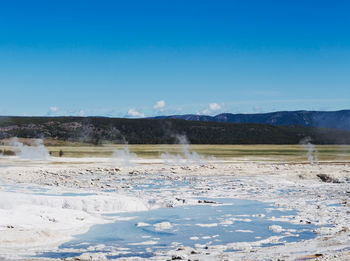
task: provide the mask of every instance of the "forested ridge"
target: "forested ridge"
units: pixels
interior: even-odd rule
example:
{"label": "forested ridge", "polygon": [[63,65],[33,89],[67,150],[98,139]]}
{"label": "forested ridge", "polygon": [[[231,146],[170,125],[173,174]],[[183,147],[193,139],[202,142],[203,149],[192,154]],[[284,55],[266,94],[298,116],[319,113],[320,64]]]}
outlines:
{"label": "forested ridge", "polygon": [[304,137],[310,137],[313,143],[318,144],[350,144],[350,133],[349,131],[292,125],[288,126],[277,126],[266,124],[252,124],[193,121],[178,119],[133,119],[98,117],[6,117],[0,117],[0,139],[13,137],[30,138],[51,138],[59,140],[86,142],[95,144],[99,144],[105,142],[139,144],[172,144],[178,142],[178,137],[182,135],[187,137],[188,141],[193,144],[298,144]]}

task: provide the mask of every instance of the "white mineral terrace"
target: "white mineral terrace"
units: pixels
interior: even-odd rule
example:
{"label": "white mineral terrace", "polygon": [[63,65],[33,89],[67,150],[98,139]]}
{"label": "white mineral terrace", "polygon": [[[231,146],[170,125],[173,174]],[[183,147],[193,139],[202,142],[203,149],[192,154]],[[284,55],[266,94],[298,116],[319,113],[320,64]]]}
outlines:
{"label": "white mineral terrace", "polygon": [[[350,163],[321,162],[317,164],[307,164],[280,162],[251,161],[247,158],[241,161],[208,159],[202,161],[198,158],[187,164],[180,159],[149,159],[131,158],[125,165],[107,158],[51,158],[45,161],[35,160],[25,160],[15,157],[3,157],[0,161],[0,259],[51,260],[57,259],[76,260],[102,260],[106,259],[141,260],[145,259],[156,260],[178,259],[189,260],[302,260],[308,257],[317,255],[319,260],[350,260]],[[145,235],[143,242],[129,243],[129,247],[112,248],[103,243],[75,250],[74,256],[59,256],[65,251],[62,245],[89,231],[96,224],[117,224],[121,222],[134,222],[132,227],[139,229],[151,228],[153,232],[176,230],[179,225],[167,219],[153,224],[148,220],[140,219],[143,213],[170,208],[174,209],[189,206],[215,205],[220,199],[239,199],[259,201],[270,206],[270,210],[265,207],[265,213],[220,216],[211,222],[197,221],[193,226],[204,231],[219,228],[226,233],[225,228],[237,222],[247,223],[260,218],[271,223],[267,228],[274,235],[263,238],[256,237],[254,241],[229,242],[215,241],[221,235],[189,235],[184,242],[176,242],[170,247],[152,252],[152,246],[157,245],[161,239]],[[295,230],[283,228],[283,224],[312,226],[313,237],[289,242],[279,240],[290,234],[295,235]],[[234,233],[241,233],[242,237],[254,234],[253,229],[244,227],[235,229]],[[132,257],[135,246],[149,251],[149,255]],[[287,211],[288,215],[266,216],[269,211]],[[44,253],[56,253],[58,256],[49,256]],[[200,239],[210,243],[200,244]],[[191,246],[185,242],[194,242]],[[122,213],[131,213],[123,216]]]}

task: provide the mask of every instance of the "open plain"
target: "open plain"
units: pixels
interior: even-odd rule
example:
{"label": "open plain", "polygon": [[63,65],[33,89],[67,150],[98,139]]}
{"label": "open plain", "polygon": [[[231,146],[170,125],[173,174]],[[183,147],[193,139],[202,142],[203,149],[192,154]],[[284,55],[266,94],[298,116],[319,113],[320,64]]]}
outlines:
{"label": "open plain", "polygon": [[[0,150],[16,150],[16,156],[0,156],[0,258],[11,260],[23,259],[30,260],[231,260],[350,260],[350,146],[246,145],[165,145],[43,146],[45,145],[2,146]],[[64,152],[62,157],[58,157],[60,151]]]}

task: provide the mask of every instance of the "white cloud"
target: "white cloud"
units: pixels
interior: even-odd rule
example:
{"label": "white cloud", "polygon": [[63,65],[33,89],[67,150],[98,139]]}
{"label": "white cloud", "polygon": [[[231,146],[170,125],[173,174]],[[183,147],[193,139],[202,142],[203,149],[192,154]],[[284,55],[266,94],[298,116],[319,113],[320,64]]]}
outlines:
{"label": "white cloud", "polygon": [[145,117],[145,114],[143,113],[141,113],[137,111],[133,108],[131,108],[130,110],[129,108],[127,115],[133,117]]}
{"label": "white cloud", "polygon": [[205,111],[204,109],[202,113],[205,114],[210,114],[216,111],[218,111],[222,109],[222,105],[221,105],[217,103],[210,103],[208,107],[207,109],[206,107]]}
{"label": "white cloud", "polygon": [[50,107],[50,112],[54,113],[58,111],[60,109],[58,107],[54,106],[52,107]]}
{"label": "white cloud", "polygon": [[221,109],[221,106],[219,104],[215,103],[211,103],[210,105],[209,103],[209,109],[212,111],[216,111]]}
{"label": "white cloud", "polygon": [[197,112],[196,114],[198,115],[203,114],[209,114],[213,111],[208,110],[210,109],[206,109],[202,111],[202,113]]}
{"label": "white cloud", "polygon": [[53,107],[50,107],[48,112],[47,113],[48,116],[56,116],[58,112],[59,113],[63,113],[59,110],[59,108],[55,106],[51,106]]}
{"label": "white cloud", "polygon": [[162,109],[160,110],[164,109],[165,105],[166,107],[165,102],[164,100],[159,100],[161,101],[157,101],[155,105],[152,107],[155,109]]}
{"label": "white cloud", "polygon": [[85,111],[83,110],[79,110],[78,115],[82,117],[85,116]]}
{"label": "white cloud", "polygon": [[255,106],[252,108],[252,112],[255,113],[263,113],[264,112],[261,107],[257,106]]}

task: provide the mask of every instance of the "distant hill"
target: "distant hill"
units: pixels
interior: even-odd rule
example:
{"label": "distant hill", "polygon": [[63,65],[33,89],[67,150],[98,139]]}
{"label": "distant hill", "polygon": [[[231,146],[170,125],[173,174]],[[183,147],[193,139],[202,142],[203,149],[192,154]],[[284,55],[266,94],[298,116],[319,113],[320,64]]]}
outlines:
{"label": "distant hill", "polygon": [[0,117],[0,139],[13,137],[30,138],[52,138],[58,140],[86,142],[96,144],[100,144],[105,142],[139,144],[169,144],[178,143],[185,135],[190,143],[195,144],[297,144],[306,137],[311,137],[313,143],[318,144],[350,144],[350,131],[310,127],[303,127],[295,125],[285,126],[276,126],[267,124],[214,122],[202,121],[192,121],[177,119],[131,119],[96,117]]}
{"label": "distant hill", "polygon": [[269,113],[249,114],[237,114],[225,113],[214,116],[198,115],[180,115],[164,116],[154,117],[157,119],[180,119],[196,121],[221,122],[240,123],[258,123],[276,125],[296,125],[310,127],[308,126],[327,128],[333,128],[343,130],[350,130],[350,110],[343,110],[339,111],[282,111]]}

